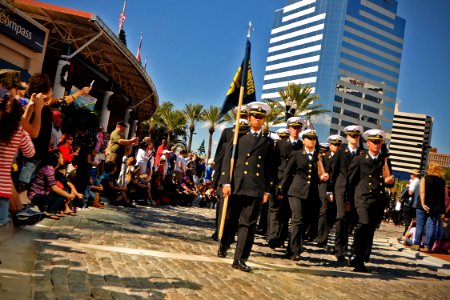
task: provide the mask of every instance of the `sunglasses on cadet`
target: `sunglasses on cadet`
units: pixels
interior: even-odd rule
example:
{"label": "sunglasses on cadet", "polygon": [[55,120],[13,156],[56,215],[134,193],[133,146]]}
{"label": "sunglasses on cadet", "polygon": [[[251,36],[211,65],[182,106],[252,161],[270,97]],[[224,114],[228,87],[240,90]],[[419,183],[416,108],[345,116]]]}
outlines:
{"label": "sunglasses on cadet", "polygon": [[370,140],[372,143],[377,144],[377,145],[382,143],[382,141],[380,140]]}
{"label": "sunglasses on cadet", "polygon": [[331,143],[331,145],[336,146],[341,146],[341,143]]}
{"label": "sunglasses on cadet", "polygon": [[251,114],[251,116],[257,119],[262,119],[266,117],[263,115],[255,114]]}
{"label": "sunglasses on cadet", "polygon": [[361,136],[358,134],[349,134],[350,137],[355,138]]}
{"label": "sunglasses on cadet", "polygon": [[317,138],[315,137],[311,137],[307,136],[303,138],[305,138],[311,140],[317,140]]}

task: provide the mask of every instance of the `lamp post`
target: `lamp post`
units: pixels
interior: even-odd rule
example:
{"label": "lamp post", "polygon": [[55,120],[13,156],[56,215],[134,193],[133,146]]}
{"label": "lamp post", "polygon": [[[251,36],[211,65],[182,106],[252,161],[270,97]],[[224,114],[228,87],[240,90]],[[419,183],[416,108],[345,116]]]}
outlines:
{"label": "lamp post", "polygon": [[289,119],[290,117],[294,116],[297,109],[297,105],[296,101],[288,97],[285,102],[285,120]]}

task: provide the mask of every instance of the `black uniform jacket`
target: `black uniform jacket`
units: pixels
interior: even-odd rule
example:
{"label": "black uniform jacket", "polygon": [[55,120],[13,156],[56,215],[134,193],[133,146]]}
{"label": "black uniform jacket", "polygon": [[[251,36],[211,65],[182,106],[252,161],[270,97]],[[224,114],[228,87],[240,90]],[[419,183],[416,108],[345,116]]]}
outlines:
{"label": "black uniform jacket", "polygon": [[256,138],[248,130],[244,132],[240,130],[237,146],[232,181],[230,181],[230,164],[233,144],[229,143],[225,151],[222,164],[219,184],[231,184],[232,194],[237,195],[243,195],[262,199],[265,192],[270,193],[274,182],[273,175],[274,177],[273,140],[270,138],[261,134]]}
{"label": "black uniform jacket", "polygon": [[310,161],[305,150],[297,150],[293,151],[291,159],[288,162],[283,174],[281,185],[283,192],[289,196],[293,196],[298,198],[305,199],[312,197],[318,197],[318,189],[319,179],[317,163],[318,161],[317,150]]}
{"label": "black uniform jacket", "polygon": [[276,160],[275,165],[278,167],[277,178],[278,179],[277,184],[281,182],[283,175],[285,169],[289,160],[291,157],[293,151],[301,149],[303,146],[301,141],[299,139],[296,143],[294,147],[289,138],[286,139],[278,141],[275,151],[276,151],[274,158]]}
{"label": "black uniform jacket", "polygon": [[[323,156],[322,157],[322,161],[325,173],[331,174],[332,170],[332,163],[335,156],[331,155],[331,153]],[[321,181],[320,184],[319,188],[322,193],[325,193],[332,190],[331,183],[331,177],[329,180],[325,182]]]}
{"label": "black uniform jacket", "polygon": [[[212,188],[217,189],[221,173],[221,168],[225,151],[228,146],[228,144],[232,144],[233,142],[234,133],[235,127],[226,128],[223,130],[217,146],[216,151],[214,158],[215,165],[214,172],[212,180]],[[239,131],[246,132],[248,131],[249,127],[248,125],[240,125]]]}
{"label": "black uniform jacket", "polygon": [[[330,177],[330,192],[333,192],[337,195],[344,196],[348,189],[347,178],[348,178],[350,165],[353,159],[353,156],[347,145],[343,145],[335,154],[333,158]],[[360,155],[357,153],[356,157]]]}
{"label": "black uniform jacket", "polygon": [[353,160],[351,165],[348,179],[350,185],[355,186],[355,191],[354,198],[356,207],[366,207],[371,203],[375,201],[384,201],[385,197],[385,186],[383,173],[384,157],[380,154],[377,159],[372,159],[367,151],[364,155],[358,156]]}

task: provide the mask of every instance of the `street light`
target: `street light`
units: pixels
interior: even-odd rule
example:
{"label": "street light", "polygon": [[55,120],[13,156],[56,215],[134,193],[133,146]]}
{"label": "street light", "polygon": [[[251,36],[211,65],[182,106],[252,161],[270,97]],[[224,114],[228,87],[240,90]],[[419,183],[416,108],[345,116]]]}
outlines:
{"label": "street light", "polygon": [[285,102],[285,120],[289,119],[292,116],[294,116],[297,109],[297,105],[296,101],[288,97]]}

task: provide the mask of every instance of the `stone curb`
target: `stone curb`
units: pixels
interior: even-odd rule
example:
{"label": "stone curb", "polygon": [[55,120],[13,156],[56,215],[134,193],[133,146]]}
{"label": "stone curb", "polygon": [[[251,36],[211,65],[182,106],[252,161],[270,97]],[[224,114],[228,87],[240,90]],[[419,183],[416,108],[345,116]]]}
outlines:
{"label": "stone curb", "polygon": [[397,239],[393,238],[389,238],[388,241],[389,245],[406,255],[405,256],[409,257],[417,261],[421,261],[432,266],[437,268],[437,272],[445,274],[450,276],[450,262],[445,260],[430,256],[419,251],[413,251],[399,243]]}

